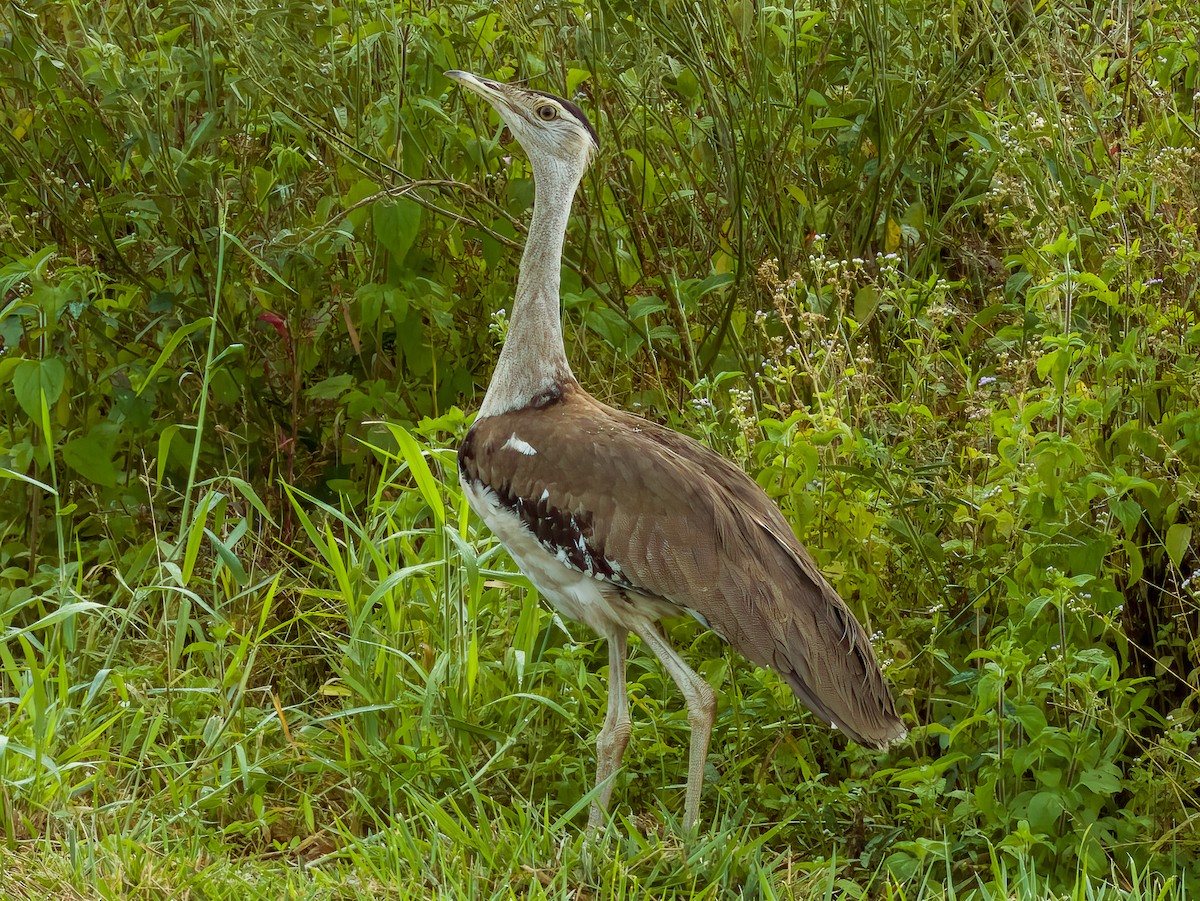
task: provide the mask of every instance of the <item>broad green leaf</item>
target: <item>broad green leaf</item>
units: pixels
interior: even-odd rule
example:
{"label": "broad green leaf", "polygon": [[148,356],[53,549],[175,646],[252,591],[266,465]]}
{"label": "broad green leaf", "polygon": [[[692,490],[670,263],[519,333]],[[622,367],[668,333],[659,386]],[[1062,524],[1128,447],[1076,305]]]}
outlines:
{"label": "broad green leaf", "polygon": [[975,141],[980,148],[991,152],[994,148],[991,140],[978,132],[972,131],[967,131],[967,135]]}
{"label": "broad green leaf", "polygon": [[314,400],[333,400],[339,398],[347,391],[354,387],[355,381],[354,375],[347,373],[341,373],[324,379],[313,385],[305,391],[305,397]]}
{"label": "broad green leaf", "polygon": [[903,226],[908,226],[915,230],[917,237],[926,227],[926,211],[925,204],[920,201],[916,201],[908,206],[901,218],[901,222]]}
{"label": "broad green leaf", "polygon": [[1047,352],[1037,359],[1036,370],[1040,380],[1046,380],[1051,369],[1057,362],[1062,351],[1055,349]]}
{"label": "broad green leaf", "polygon": [[728,273],[715,273],[708,276],[691,287],[688,293],[691,298],[695,299],[699,299],[716,290],[733,283],[734,277]]}
{"label": "broad green leaf", "polygon": [[1047,719],[1044,711],[1036,705],[1027,704],[1017,707],[1014,714],[1031,740],[1035,738],[1047,727]]}
{"label": "broad green leaf", "polygon": [[1027,812],[1031,830],[1035,832],[1046,833],[1052,830],[1056,820],[1062,812],[1063,808],[1062,800],[1056,792],[1042,791],[1033,796],[1028,805]]}
{"label": "broad green leaf", "polygon": [[1133,585],[1141,581],[1144,571],[1144,558],[1139,545],[1133,541],[1127,539],[1122,541],[1122,547],[1126,554],[1128,563],[1129,577],[1128,585]]}
{"label": "broad green leaf", "polygon": [[24,331],[21,318],[15,315],[6,315],[0,310],[0,339],[5,347],[15,347],[20,341]]}
{"label": "broad green leaf", "polygon": [[36,422],[40,422],[42,413],[42,396],[44,395],[47,408],[52,407],[61,395],[65,382],[65,367],[57,357],[43,360],[25,360],[14,371],[12,380],[14,395],[24,412]]}
{"label": "broad green leaf", "polygon": [[1104,763],[1095,768],[1085,770],[1079,777],[1079,783],[1100,794],[1111,794],[1119,790],[1121,786],[1121,773],[1112,763]]}
{"label": "broad green leaf", "polygon": [[676,79],[676,88],[681,96],[689,100],[694,100],[700,92],[700,87],[698,79],[691,69],[685,68],[679,74]]}
{"label": "broad green leaf", "polygon": [[69,442],[62,448],[63,457],[66,463],[89,481],[108,487],[116,487],[119,478],[117,469],[113,461],[111,451],[93,433]]}
{"label": "broad green leaf", "polygon": [[191,23],[189,22],[177,26],[167,31],[155,35],[156,42],[163,48],[167,48],[175,45],[181,36],[193,27]]}
{"label": "broad green leaf", "polygon": [[1166,535],[1165,546],[1169,557],[1176,568],[1181,568],[1184,556],[1190,545],[1192,534],[1192,525],[1184,523],[1176,523],[1169,527]]}
{"label": "broad green leaf", "polygon": [[585,69],[573,68],[568,68],[566,78],[566,96],[571,97],[575,95],[583,82],[591,78],[591,72]]}
{"label": "broad green leaf", "polygon": [[874,286],[866,285],[858,290],[854,299],[854,317],[860,324],[864,323],[874,312],[878,306],[881,298],[879,291]]}
{"label": "broad green leaf", "polygon": [[807,196],[801,188],[794,184],[790,184],[786,186],[787,193],[802,207],[808,208],[810,204]]}
{"label": "broad green leaf", "polygon": [[654,313],[662,312],[668,308],[667,304],[659,298],[654,296],[648,296],[644,297],[638,297],[629,307],[629,314],[631,318],[638,319]]}
{"label": "broad green leaf", "polygon": [[343,203],[347,209],[346,218],[356,234],[361,233],[361,229],[371,211],[366,204],[358,207],[359,203],[376,194],[380,191],[379,185],[372,180],[363,178],[356,182],[343,197]]}
{"label": "broad green leaf", "polygon": [[374,204],[372,208],[372,221],[377,239],[388,251],[397,263],[402,262],[413,244],[419,231],[422,211],[421,207],[411,200],[401,199],[390,202],[382,201]]}

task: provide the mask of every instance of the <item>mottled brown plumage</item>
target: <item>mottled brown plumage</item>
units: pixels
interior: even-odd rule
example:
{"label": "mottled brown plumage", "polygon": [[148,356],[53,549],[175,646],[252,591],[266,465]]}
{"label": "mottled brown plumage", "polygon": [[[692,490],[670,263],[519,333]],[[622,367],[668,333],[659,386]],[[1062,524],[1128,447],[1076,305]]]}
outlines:
{"label": "mottled brown plumage", "polygon": [[[669,429],[602,404],[574,383],[565,383],[555,401],[479,420],[461,449],[460,467],[464,476],[490,487],[515,510],[519,501],[534,532],[539,521],[583,523],[586,551],[569,563],[584,572],[588,555],[605,581],[633,595],[668,602],[680,614],[692,612],[746,658],[779,671],[800,698],[819,717],[863,745],[879,749],[905,733],[864,630],[822,574],[769,497],[740,470],[702,444]],[[539,451],[534,455],[515,453],[504,446],[513,434]]]}

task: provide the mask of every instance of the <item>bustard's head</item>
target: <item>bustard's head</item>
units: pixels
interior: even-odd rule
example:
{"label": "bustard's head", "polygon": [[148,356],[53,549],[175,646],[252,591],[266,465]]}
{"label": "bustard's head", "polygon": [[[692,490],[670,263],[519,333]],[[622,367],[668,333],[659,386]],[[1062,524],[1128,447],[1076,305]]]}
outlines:
{"label": "bustard's head", "polygon": [[540,162],[552,162],[582,171],[598,148],[598,137],[596,131],[582,110],[574,103],[550,94],[516,85],[501,83],[479,77],[464,71],[452,70],[445,73],[450,78],[487,100],[496,110],[536,167]]}

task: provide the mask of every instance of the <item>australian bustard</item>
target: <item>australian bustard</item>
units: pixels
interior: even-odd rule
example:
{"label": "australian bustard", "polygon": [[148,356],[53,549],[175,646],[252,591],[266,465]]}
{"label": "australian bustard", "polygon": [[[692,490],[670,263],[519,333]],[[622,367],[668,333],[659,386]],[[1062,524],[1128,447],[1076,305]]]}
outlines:
{"label": "australian bustard", "polygon": [[821,573],[769,497],[740,470],[703,445],[670,429],[603,405],[579,386],[566,359],[560,315],[560,259],[573,195],[598,144],[597,133],[578,105],[548,94],[451,70],[448,77],[490,102],[529,156],[536,186],[533,215],[521,263],[507,336],[480,411],[458,454],[460,480],[472,508],[493,531],[540,593],[562,614],[587,624],[608,640],[609,692],[607,715],[597,740],[597,790],[589,818],[589,832],[601,824],[631,731],[625,669],[627,635],[632,630],[657,657],[683,693],[692,729],[683,823],[689,831],[696,822],[716,702],[712,687],[682,660],[659,631],[658,620],[688,612],[752,662],[776,669],[817,717],[862,744],[879,750],[907,734],[863,627]]}

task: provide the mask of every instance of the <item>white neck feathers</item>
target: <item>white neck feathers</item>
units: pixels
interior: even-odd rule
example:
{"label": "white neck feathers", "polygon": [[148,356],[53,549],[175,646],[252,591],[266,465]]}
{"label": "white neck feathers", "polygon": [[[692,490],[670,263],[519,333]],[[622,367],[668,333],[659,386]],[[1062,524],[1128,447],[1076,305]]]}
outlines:
{"label": "white neck feathers", "polygon": [[480,417],[492,416],[526,406],[536,397],[564,381],[575,381],[565,355],[560,308],[560,274],[563,243],[573,197],[583,172],[582,160],[577,166],[553,158],[533,161],[535,189],[534,209],[516,288],[514,305],[505,342],[479,413]]}

